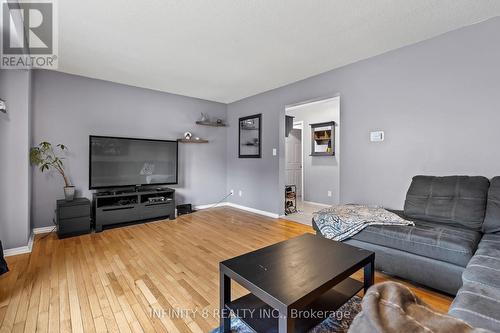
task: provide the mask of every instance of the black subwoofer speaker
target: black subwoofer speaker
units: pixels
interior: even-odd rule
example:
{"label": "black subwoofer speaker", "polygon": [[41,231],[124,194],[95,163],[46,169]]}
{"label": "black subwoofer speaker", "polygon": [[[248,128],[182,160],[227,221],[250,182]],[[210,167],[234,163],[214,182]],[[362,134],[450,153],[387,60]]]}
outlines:
{"label": "black subwoofer speaker", "polygon": [[178,216],[192,213],[193,212],[191,204],[180,204],[182,205],[177,205],[177,214]]}

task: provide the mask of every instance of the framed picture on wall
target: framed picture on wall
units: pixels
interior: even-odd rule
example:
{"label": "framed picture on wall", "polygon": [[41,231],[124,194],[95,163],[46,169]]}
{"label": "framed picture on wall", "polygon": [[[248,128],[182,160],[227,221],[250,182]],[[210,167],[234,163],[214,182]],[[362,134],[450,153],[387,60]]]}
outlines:
{"label": "framed picture on wall", "polygon": [[239,118],[239,158],[261,158],[261,138],[262,118],[262,114],[255,115]]}

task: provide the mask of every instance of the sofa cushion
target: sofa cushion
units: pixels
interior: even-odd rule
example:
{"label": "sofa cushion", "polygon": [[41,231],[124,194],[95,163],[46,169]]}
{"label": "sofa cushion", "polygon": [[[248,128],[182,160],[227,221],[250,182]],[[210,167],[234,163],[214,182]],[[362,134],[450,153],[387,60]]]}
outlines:
{"label": "sofa cushion", "polygon": [[494,177],[490,182],[490,187],[488,193],[486,213],[485,218],[482,229],[484,233],[491,233],[500,232],[500,177]]}
{"label": "sofa cushion", "polygon": [[456,225],[457,224],[472,230],[481,230],[485,215],[487,195],[489,186],[489,180],[484,177],[454,176],[441,177],[427,176],[414,176],[406,197],[404,208],[405,215],[414,218],[434,222],[450,224]]}
{"label": "sofa cushion", "polygon": [[360,248],[375,252],[375,269],[392,276],[395,276],[441,291],[450,295],[456,295],[457,291],[463,286],[462,275],[465,268],[454,264],[426,257],[387,247],[356,240],[350,239],[344,243]]}
{"label": "sofa cushion", "polygon": [[400,250],[426,257],[446,262],[465,267],[474,253],[481,236],[479,232],[467,229],[436,223],[412,219],[416,226],[370,226],[351,238],[356,240]]}
{"label": "sofa cushion", "polygon": [[467,283],[459,290],[449,310],[449,314],[470,324],[471,326],[490,330],[494,332],[500,332],[500,289],[492,289],[479,284]]}
{"label": "sofa cushion", "polygon": [[500,289],[500,235],[485,235],[479,244],[476,252],[468,264],[462,276],[463,283],[473,283],[488,287]]}

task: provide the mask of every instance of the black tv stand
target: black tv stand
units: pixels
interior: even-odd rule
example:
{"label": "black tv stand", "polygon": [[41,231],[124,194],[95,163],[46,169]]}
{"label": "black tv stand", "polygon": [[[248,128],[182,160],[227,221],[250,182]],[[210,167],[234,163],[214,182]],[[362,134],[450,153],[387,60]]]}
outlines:
{"label": "black tv stand", "polygon": [[96,232],[102,231],[103,227],[138,221],[145,221],[158,220],[164,218],[175,219],[175,190],[169,188],[155,189],[145,189],[140,188],[130,191],[102,192],[93,194],[93,218]]}

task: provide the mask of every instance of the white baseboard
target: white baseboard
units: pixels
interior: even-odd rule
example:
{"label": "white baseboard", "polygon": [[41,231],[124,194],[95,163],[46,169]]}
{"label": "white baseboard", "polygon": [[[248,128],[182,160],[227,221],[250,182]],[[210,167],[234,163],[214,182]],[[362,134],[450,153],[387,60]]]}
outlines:
{"label": "white baseboard", "polygon": [[34,233],[31,233],[30,237],[29,238],[28,243],[26,246],[16,247],[18,248],[6,249],[4,251],[4,256],[11,256],[29,253],[31,253],[33,245],[34,237]]}
{"label": "white baseboard", "polygon": [[55,226],[50,226],[46,227],[34,228],[33,231],[34,234],[38,234],[49,233],[55,230]]}
{"label": "white baseboard", "polygon": [[[224,206],[238,209],[250,212],[269,217],[274,218],[280,218],[279,214],[277,214],[257,209],[229,202],[222,202],[218,204],[215,207],[224,207]],[[207,205],[203,205],[195,206],[195,209],[198,210],[206,209],[214,207],[214,206],[216,204],[209,204]]]}
{"label": "white baseboard", "polygon": [[28,243],[26,246],[16,247],[18,248],[6,249],[4,251],[4,256],[12,256],[22,254],[31,253],[33,246],[34,239],[34,235],[39,234],[48,233],[54,230],[55,226],[50,226],[48,227],[34,228],[29,238]]}
{"label": "white baseboard", "polygon": [[326,207],[331,207],[332,205],[325,204],[319,203],[308,201],[303,201],[303,203],[305,203],[319,206]]}
{"label": "white baseboard", "polygon": [[216,205],[214,202],[213,204],[197,205],[196,205],[192,208],[196,210],[201,210],[211,208],[215,206],[216,207],[221,207],[226,205],[226,202],[222,202]]}
{"label": "white baseboard", "polygon": [[261,215],[277,219],[277,218],[281,217],[277,214],[261,210],[249,207],[236,204],[228,202],[226,202],[226,206],[227,206],[243,210]]}

